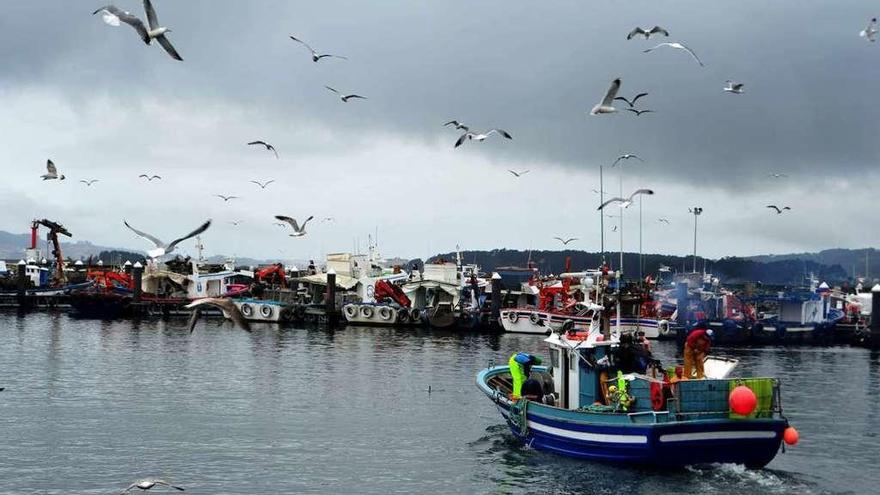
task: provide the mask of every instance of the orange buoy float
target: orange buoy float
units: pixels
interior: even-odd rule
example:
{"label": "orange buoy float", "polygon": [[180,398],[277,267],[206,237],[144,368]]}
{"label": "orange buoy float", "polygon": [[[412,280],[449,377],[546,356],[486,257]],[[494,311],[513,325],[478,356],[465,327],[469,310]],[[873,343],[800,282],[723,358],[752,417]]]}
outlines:
{"label": "orange buoy float", "polygon": [[730,408],[734,413],[745,416],[751,414],[757,408],[757,398],[754,392],[748,387],[743,385],[739,385],[732,390],[729,396],[729,404]]}
{"label": "orange buoy float", "polygon": [[788,426],[784,431],[783,435],[783,439],[786,444],[792,446],[797,444],[799,440],[799,434],[797,430],[792,426]]}

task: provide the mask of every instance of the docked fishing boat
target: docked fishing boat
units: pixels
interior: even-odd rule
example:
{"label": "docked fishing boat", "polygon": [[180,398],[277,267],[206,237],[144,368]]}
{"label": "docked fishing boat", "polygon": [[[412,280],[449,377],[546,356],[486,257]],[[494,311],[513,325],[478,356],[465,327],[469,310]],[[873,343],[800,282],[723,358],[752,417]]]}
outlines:
{"label": "docked fishing boat", "polygon": [[425,263],[421,271],[413,272],[401,289],[412,302],[412,307],[420,310],[423,317],[431,327],[438,328],[474,328],[481,323],[481,311],[485,297],[483,293],[488,283],[478,277],[479,269],[476,265],[463,263],[458,253],[456,262],[448,262],[441,260],[435,263]]}
{"label": "docked fishing boat", "polygon": [[[537,383],[537,393],[529,397],[523,384],[523,398],[513,395],[513,377],[510,366],[495,366],[480,371],[476,378],[477,387],[495,404],[516,438],[532,448],[583,459],[620,463],[677,467],[696,464],[719,463],[738,463],[753,468],[763,467],[775,457],[784,436],[794,443],[796,432],[787,432],[788,422],[782,413],[779,382],[772,378],[728,378],[735,363],[725,360],[706,363],[707,379],[671,380],[655,362],[644,369],[628,367],[634,343],[612,337],[606,340],[600,331],[600,307],[592,305],[592,328],[586,332],[554,332],[545,340],[549,353],[549,366],[532,366],[529,382]],[[753,394],[752,408],[743,410],[740,396]]]}
{"label": "docked fishing boat", "polygon": [[809,292],[780,293],[773,297],[764,299],[764,301],[773,303],[776,309],[775,313],[765,313],[753,329],[753,339],[760,343],[787,344],[831,344],[836,340],[835,333],[836,324],[844,319],[846,315],[845,310],[832,307],[830,299],[830,288],[824,282],[820,284],[812,276]]}
{"label": "docked fishing boat", "polygon": [[363,325],[394,326],[401,325],[419,325],[423,323],[422,310],[413,307],[410,300],[399,286],[385,279],[379,279],[374,282],[372,293],[375,302],[349,302],[343,306],[343,315],[348,323]]}

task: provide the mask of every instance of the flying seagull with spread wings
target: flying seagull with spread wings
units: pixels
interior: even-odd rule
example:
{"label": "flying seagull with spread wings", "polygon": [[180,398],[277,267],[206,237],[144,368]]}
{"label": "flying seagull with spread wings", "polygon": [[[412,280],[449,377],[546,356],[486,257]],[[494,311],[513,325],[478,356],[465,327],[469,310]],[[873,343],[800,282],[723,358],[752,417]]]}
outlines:
{"label": "flying seagull with spread wings", "polygon": [[179,61],[183,60],[165,35],[172,31],[168,28],[160,26],[155,10],[150,0],[143,0],[143,4],[149,26],[145,26],[142,20],[128,12],[111,5],[100,8],[93,12],[93,15],[101,13],[104,22],[112,26],[120,26],[120,21],[129,25],[135,29],[145,43],[149,46],[154,38],[172,58]]}
{"label": "flying seagull with spread wings", "polygon": [[239,199],[239,197],[237,196],[227,196],[218,194],[214,194],[213,196],[224,200],[224,202],[228,202],[230,200],[235,199]]}
{"label": "flying seagull with spread wings", "polygon": [[124,225],[138,235],[154,244],[155,248],[146,252],[152,258],[158,258],[174,251],[175,247],[181,242],[201,234],[209,228],[211,224],[211,220],[209,219],[196,229],[190,233],[167,244],[154,236],[142,231],[136,229],[124,221]]}
{"label": "flying seagull with spread wings", "polygon": [[468,126],[463,123],[456,120],[452,120],[444,124],[444,126],[448,126],[453,125],[456,130],[462,130],[466,132],[469,131],[469,126]]}
{"label": "flying seagull with spread wings", "polygon": [[664,42],[666,43],[661,43],[651,48],[644,50],[644,53],[647,53],[662,47],[668,47],[680,50],[685,51],[690,54],[693,59],[698,62],[700,66],[704,66],[704,65],[694,52],[689,48],[681,43],[675,42]]}
{"label": "flying seagull with spread wings", "polygon": [[291,217],[280,215],[276,215],[275,218],[290,225],[294,231],[289,236],[296,237],[301,237],[306,235],[305,227],[308,222],[314,218],[313,216],[309,216],[300,226],[297,221],[297,220]]}
{"label": "flying seagull with spread wings", "polygon": [[338,95],[341,100],[342,101],[347,103],[349,99],[368,99],[365,97],[360,95],[354,94],[348,94],[346,95],[341,93],[337,90],[329,86],[325,86],[325,88],[334,93]]}
{"label": "flying seagull with spread wings", "polygon": [[638,99],[648,95],[648,93],[647,92],[643,92],[638,94],[634,96],[632,100],[630,100],[625,97],[619,96],[614,98],[614,100],[620,100],[624,101],[628,104],[630,108],[634,107],[636,102]]}
{"label": "flying seagull with spread wings", "polygon": [[777,214],[782,214],[784,211],[792,209],[788,206],[785,206],[781,208],[775,205],[768,205],[765,207],[775,210]]}
{"label": "flying seagull with spread wings", "polygon": [[98,182],[99,182],[99,179],[84,180],[82,179],[78,181],[87,185],[85,186],[91,186],[93,183]]}
{"label": "flying seagull with spread wings", "polygon": [[185,306],[188,309],[192,309],[193,311],[189,320],[188,327],[191,333],[192,333],[198,320],[201,316],[201,311],[204,306],[211,306],[219,309],[240,328],[249,332],[251,331],[250,325],[232,299],[226,298],[201,298]]}
{"label": "flying seagull with spread wings", "polygon": [[162,178],[161,176],[157,175],[152,175],[142,174],[137,177],[146,179],[150,182],[151,182],[155,179],[161,180]]}
{"label": "flying seagull with spread wings", "polygon": [[726,92],[737,94],[742,94],[744,91],[744,83],[735,82],[731,80],[727,80],[725,85],[723,89]]}
{"label": "flying seagull with spread wings", "polygon": [[527,174],[529,171],[529,170],[520,171],[508,170],[508,172],[509,172],[516,177],[520,177],[523,175]]}
{"label": "flying seagull with spread wings", "polygon": [[663,28],[659,26],[655,25],[655,26],[647,30],[637,26],[627,35],[627,40],[631,40],[633,37],[641,35],[646,39],[649,39],[652,35],[661,34],[667,37],[669,36],[668,31]]}
{"label": "flying seagull with spread wings", "polygon": [[644,162],[645,161],[638,156],[634,154],[628,153],[616,157],[618,158],[613,162],[612,167],[615,167],[621,160],[625,160],[636,159],[642,162]]}
{"label": "flying seagull with spread wings", "polygon": [[255,184],[261,187],[261,189],[265,189],[267,186],[276,181],[273,179],[262,183],[258,181],[254,180],[248,181]]}
{"label": "flying seagull with spread wings", "polygon": [[485,140],[494,133],[496,133],[507,139],[512,139],[512,136],[505,130],[497,128],[494,128],[482,133],[475,133],[468,131],[461,135],[454,144],[454,149],[460,146],[467,140],[471,140],[480,142]]}
{"label": "flying seagull with spread wings", "polygon": [[658,222],[669,224],[670,224],[670,221],[666,218],[661,217],[661,218],[658,219]]}
{"label": "flying seagull with spread wings", "polygon": [[577,238],[568,238],[564,239],[560,237],[554,237],[554,239],[559,241],[564,245],[566,245],[573,241],[577,240]]}
{"label": "flying seagull with spread wings", "polygon": [[275,154],[276,158],[278,158],[279,157],[277,152],[275,148],[270,144],[264,141],[260,140],[250,142],[246,145],[252,146],[257,145],[264,146],[266,150],[271,151]]}
{"label": "flying seagull with spread wings", "polygon": [[772,173],[767,176],[772,177],[777,179],[780,178],[784,178],[788,177],[788,175],[783,173]]}
{"label": "flying seagull with spread wings", "polygon": [[337,58],[347,60],[347,57],[331,54],[320,54],[317,52],[309,45],[305,42],[291,35],[290,39],[299,43],[306,47],[311,53],[313,62],[317,62],[324,58]]}
{"label": "flying seagull with spread wings", "polygon": [[184,488],[170,484],[169,482],[159,479],[151,478],[149,479],[144,479],[136,481],[123,490],[119,495],[125,494],[136,488],[144,491],[149,490],[156,486],[165,486],[180,491],[184,491]]}
{"label": "flying seagull with spread wings", "polygon": [[66,178],[62,173],[60,176],[54,163],[51,159],[49,159],[46,166],[47,168],[47,173],[41,176],[42,180],[63,180]]}
{"label": "flying seagull with spread wings", "polygon": [[613,107],[613,103],[620,88],[621,82],[621,78],[616,78],[611,84],[602,100],[592,108],[590,115],[596,116],[597,115],[617,112],[617,109]]}
{"label": "flying seagull with spread wings", "polygon": [[625,208],[629,207],[632,203],[634,198],[638,195],[652,195],[655,193],[649,189],[638,189],[631,194],[628,198],[615,197],[608,200],[601,204],[596,210],[602,210],[608,205],[616,203],[620,203],[620,208]]}
{"label": "flying seagull with spread wings", "polygon": [[643,110],[639,110],[631,108],[627,108],[626,110],[633,113],[638,117],[646,113],[657,113],[653,110],[647,109]]}

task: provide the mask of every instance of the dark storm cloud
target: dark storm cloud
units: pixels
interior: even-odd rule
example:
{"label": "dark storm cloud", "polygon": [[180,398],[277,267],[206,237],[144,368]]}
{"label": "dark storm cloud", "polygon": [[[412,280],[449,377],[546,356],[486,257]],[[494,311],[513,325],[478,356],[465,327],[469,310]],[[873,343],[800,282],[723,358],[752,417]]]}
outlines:
{"label": "dark storm cloud", "polygon": [[[281,118],[342,128],[356,134],[364,130],[430,141],[441,138],[452,144],[457,135],[440,124],[455,117],[478,128],[500,126],[514,134],[514,142],[489,148],[494,156],[554,162],[562,166],[591,169],[624,151],[635,151],[648,159],[645,175],[738,188],[744,182],[757,187],[769,171],[783,171],[804,182],[841,168],[854,175],[870,170],[878,156],[878,128],[871,96],[878,73],[877,48],[856,35],[872,12],[856,2],[653,2],[610,2],[392,1],[310,2],[154,1],[161,22],[174,30],[169,36],[187,61],[174,63],[157,46],[145,47],[129,27],[111,28],[89,14],[102,2],[6,1],[0,25],[3,86],[7,88],[43,87],[63,93],[74,103],[83,97],[112,96],[125,105],[137,105],[138,98],[167,96],[191,99],[207,106],[221,103],[246,107]],[[652,93],[640,103],[658,113],[636,118],[628,113],[592,118],[586,113],[616,76],[624,78],[621,94]],[[702,69],[685,54],[672,50],[641,53],[655,41],[624,40],[631,27],[657,23],[694,49],[707,65]],[[326,60],[314,65],[305,49],[286,37],[295,34],[319,49],[348,56],[350,61]],[[325,84],[369,96],[369,101],[342,104],[322,88]],[[746,82],[746,95],[731,95],[720,91],[726,78]],[[126,0],[116,4],[143,17],[140,1]],[[254,133],[269,133],[254,116]]]}

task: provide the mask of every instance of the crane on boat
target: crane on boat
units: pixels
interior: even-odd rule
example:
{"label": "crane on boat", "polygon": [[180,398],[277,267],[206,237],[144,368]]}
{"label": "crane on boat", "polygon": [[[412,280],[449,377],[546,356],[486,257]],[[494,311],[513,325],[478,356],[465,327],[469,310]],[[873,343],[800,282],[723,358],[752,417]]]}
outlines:
{"label": "crane on boat", "polygon": [[52,278],[52,286],[63,286],[67,281],[67,277],[65,273],[65,263],[59,238],[59,234],[69,237],[73,236],[62,224],[46,219],[35,220],[31,224],[31,249],[36,249],[37,233],[40,226],[46,227],[49,231],[47,235],[48,241],[52,243],[52,253],[55,259],[55,269]]}

